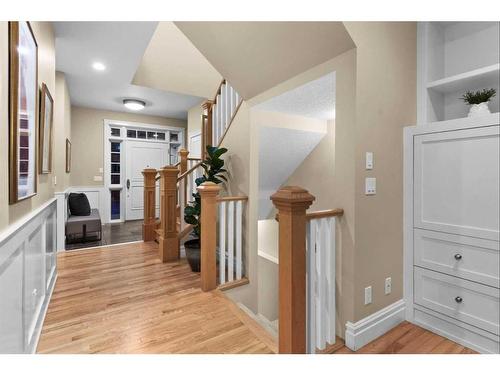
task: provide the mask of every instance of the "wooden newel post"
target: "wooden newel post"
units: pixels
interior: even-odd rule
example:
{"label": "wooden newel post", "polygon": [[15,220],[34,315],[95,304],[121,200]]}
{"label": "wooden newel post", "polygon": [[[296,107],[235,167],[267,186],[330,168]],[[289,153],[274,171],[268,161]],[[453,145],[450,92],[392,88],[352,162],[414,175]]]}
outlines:
{"label": "wooden newel post", "polygon": [[212,182],[205,182],[197,188],[201,197],[201,213],[200,217],[201,229],[201,236],[200,240],[201,250],[201,290],[208,291],[215,289],[217,285],[216,278],[216,247],[217,197],[221,188],[216,184]]}
{"label": "wooden newel post", "polygon": [[154,240],[155,236],[156,223],[155,196],[156,196],[155,191],[156,180],[155,179],[157,173],[156,169],[147,168],[142,171],[144,178],[144,203],[143,207],[144,213],[143,224],[142,229],[143,241],[150,241]]}
{"label": "wooden newel post", "polygon": [[315,199],[307,190],[293,186],[288,186],[281,189],[270,197],[279,212],[279,353],[306,353],[306,228],[306,211]]}
{"label": "wooden newel post", "polygon": [[177,180],[179,169],[173,166],[167,166],[159,170],[160,176],[160,218],[161,222],[159,240],[159,253],[160,259],[164,262],[171,261],[179,259],[180,249],[177,227]]}
{"label": "wooden newel post", "polygon": [[186,172],[188,168],[188,159],[189,151],[183,148],[179,150],[179,153],[180,161],[179,168],[180,174],[182,174]]}

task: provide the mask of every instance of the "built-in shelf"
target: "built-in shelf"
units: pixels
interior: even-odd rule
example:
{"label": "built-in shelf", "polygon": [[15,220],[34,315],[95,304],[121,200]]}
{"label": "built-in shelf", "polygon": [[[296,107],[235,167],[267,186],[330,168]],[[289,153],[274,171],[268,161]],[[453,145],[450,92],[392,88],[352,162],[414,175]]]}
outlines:
{"label": "built-in shelf", "polygon": [[493,82],[499,82],[500,78],[500,64],[497,63],[492,65],[459,74],[434,81],[427,84],[427,88],[442,93],[451,93],[461,91],[465,91],[472,87],[482,87],[489,88],[488,86]]}

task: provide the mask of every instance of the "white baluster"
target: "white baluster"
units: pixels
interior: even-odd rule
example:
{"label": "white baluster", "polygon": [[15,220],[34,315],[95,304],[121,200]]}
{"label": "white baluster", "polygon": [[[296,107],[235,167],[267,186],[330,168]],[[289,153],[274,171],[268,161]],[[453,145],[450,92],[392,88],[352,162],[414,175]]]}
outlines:
{"label": "white baluster", "polygon": [[237,280],[242,278],[242,201],[237,201],[236,204],[236,278]]}
{"label": "white baluster", "polygon": [[228,205],[228,220],[227,229],[228,237],[227,235],[228,249],[228,280],[229,282],[234,280],[234,201],[230,201]]}
{"label": "white baluster", "polygon": [[183,229],[185,225],[184,220],[184,212],[186,201],[185,203],[184,189],[186,181],[185,177],[180,181],[179,186],[179,192],[180,200],[179,198],[180,212],[180,226],[181,230]]}
{"label": "white baluster", "polygon": [[226,281],[226,277],[225,272],[226,264],[225,259],[226,261],[226,202],[222,201],[224,202],[220,202],[219,209],[219,267],[220,285],[224,284]]}
{"label": "white baluster", "polygon": [[221,107],[220,111],[221,119],[220,124],[218,132],[218,142],[219,142],[222,136],[226,122],[225,113],[226,115],[226,109],[225,111],[226,103],[226,92],[225,88],[226,86],[224,83],[221,88],[221,103],[220,101]]}
{"label": "white baluster", "polygon": [[220,93],[217,97],[216,109],[217,113],[217,120],[216,124],[214,128],[214,141],[213,146],[217,146],[219,141],[220,133],[220,125],[222,121],[221,110],[221,102],[222,104],[221,97]]}
{"label": "white baluster", "polygon": [[327,337],[328,344],[334,344],[336,341],[335,327],[336,321],[335,317],[336,313],[335,299],[336,295],[335,286],[335,269],[336,265],[335,261],[336,255],[336,248],[335,243],[336,239],[335,234],[335,225],[336,221],[335,217],[328,218],[328,224],[327,243],[329,244],[327,253],[329,258],[327,263],[329,268],[328,277],[328,300],[327,304],[329,323],[329,327]]}
{"label": "white baluster", "polygon": [[228,99],[229,115],[229,119],[231,119],[234,113],[234,89],[231,87],[233,86],[228,85]]}
{"label": "white baluster", "polygon": [[229,125],[230,120],[231,104],[231,100],[229,86],[227,83],[225,86],[225,108],[224,106],[225,112],[225,121],[223,129],[223,134]]}
{"label": "white baluster", "polygon": [[[212,144],[214,144],[215,138],[215,129],[217,121],[217,117],[216,114],[217,113],[216,108],[216,103],[214,103],[212,107]],[[201,150],[202,154],[206,150]]]}
{"label": "white baluster", "polygon": [[314,354],[316,350],[316,252],[315,247],[316,237],[314,221],[309,221],[307,225],[306,236],[306,249],[307,253],[306,264],[307,275],[306,282],[306,325],[307,347],[307,353]]}

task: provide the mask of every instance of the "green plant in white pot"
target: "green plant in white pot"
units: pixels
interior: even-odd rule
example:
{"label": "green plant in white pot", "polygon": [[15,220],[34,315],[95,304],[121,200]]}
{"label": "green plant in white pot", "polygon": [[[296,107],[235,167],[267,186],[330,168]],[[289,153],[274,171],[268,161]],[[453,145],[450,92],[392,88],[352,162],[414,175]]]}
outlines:
{"label": "green plant in white pot", "polygon": [[[193,272],[200,272],[200,261],[201,257],[200,250],[200,235],[202,230],[200,221],[201,211],[201,196],[197,191],[191,195],[195,199],[189,202],[184,211],[184,221],[193,226],[193,233],[192,238],[184,243],[187,259]],[[206,148],[207,154],[206,158],[202,161],[201,165],[204,170],[204,174],[195,180],[196,185],[199,186],[205,182],[212,182],[220,185],[223,181],[227,181],[226,175],[227,171],[224,167],[225,161],[220,157],[227,152],[226,148],[207,146]]]}
{"label": "green plant in white pot", "polygon": [[486,89],[475,91],[467,91],[461,98],[465,103],[471,106],[468,115],[469,117],[487,114],[491,113],[488,107],[488,103],[496,94],[496,90],[492,88],[490,89]]}

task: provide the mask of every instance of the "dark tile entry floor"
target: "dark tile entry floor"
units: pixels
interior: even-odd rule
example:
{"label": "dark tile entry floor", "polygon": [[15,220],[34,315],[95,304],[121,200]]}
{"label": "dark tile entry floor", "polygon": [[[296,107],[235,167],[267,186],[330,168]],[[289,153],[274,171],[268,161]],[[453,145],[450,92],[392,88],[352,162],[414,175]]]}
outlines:
{"label": "dark tile entry floor", "polygon": [[86,242],[66,244],[66,250],[73,250],[87,248],[89,247],[102,246],[137,241],[142,240],[142,220],[135,220],[122,223],[103,224],[102,229],[102,239],[99,241],[93,241],[89,238]]}

